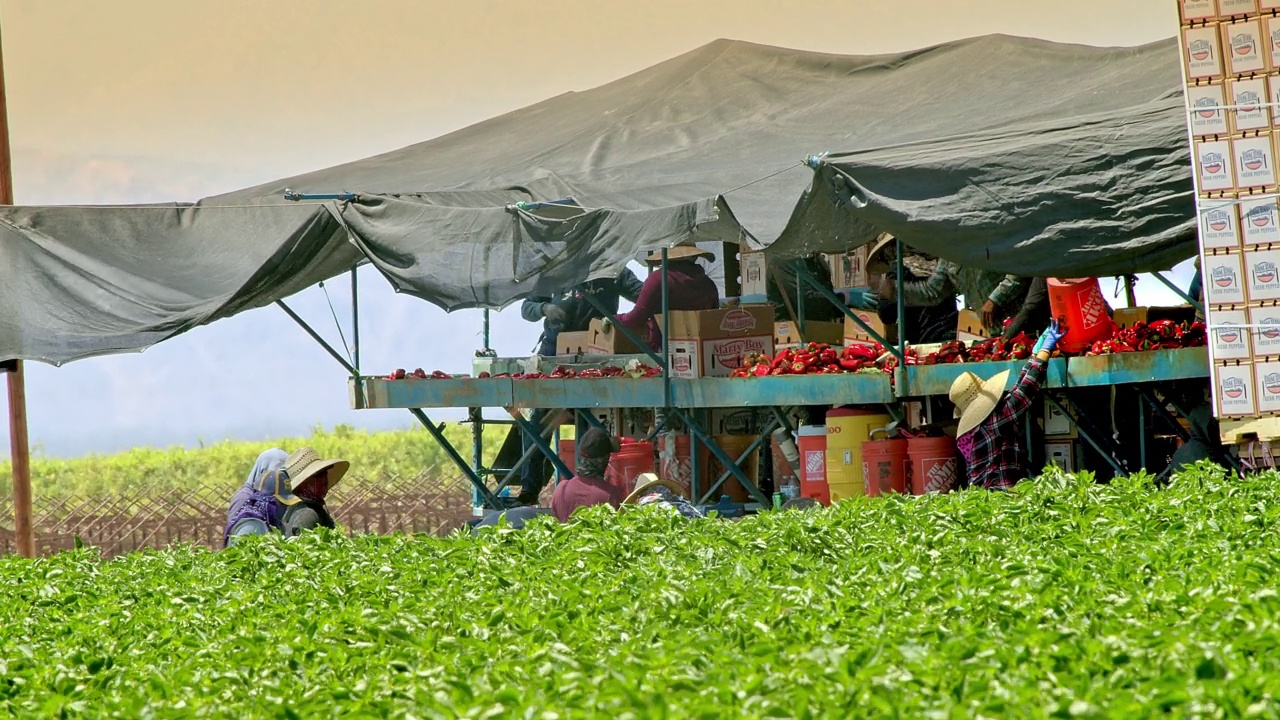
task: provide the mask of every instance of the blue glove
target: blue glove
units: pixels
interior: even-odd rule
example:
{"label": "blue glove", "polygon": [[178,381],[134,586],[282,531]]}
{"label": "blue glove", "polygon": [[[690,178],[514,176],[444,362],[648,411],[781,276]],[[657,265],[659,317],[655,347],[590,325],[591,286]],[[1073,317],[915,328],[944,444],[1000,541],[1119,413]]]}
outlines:
{"label": "blue glove", "polygon": [[866,310],[875,309],[879,303],[878,295],[870,290],[870,288],[855,288],[844,291],[846,303],[849,307]]}
{"label": "blue glove", "polygon": [[1043,332],[1033,349],[1032,354],[1035,355],[1042,351],[1052,354],[1059,341],[1065,336],[1066,332],[1062,330],[1057,320],[1052,320],[1050,327]]}

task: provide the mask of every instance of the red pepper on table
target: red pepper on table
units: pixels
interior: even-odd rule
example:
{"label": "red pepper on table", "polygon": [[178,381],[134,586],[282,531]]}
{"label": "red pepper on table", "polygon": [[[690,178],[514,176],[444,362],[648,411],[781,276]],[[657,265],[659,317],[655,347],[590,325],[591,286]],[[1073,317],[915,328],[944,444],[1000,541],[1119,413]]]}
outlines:
{"label": "red pepper on table", "polygon": [[442,371],[437,370],[432,373],[431,376],[434,379],[452,379],[452,376]]}
{"label": "red pepper on table", "polygon": [[767,376],[771,373],[772,369],[770,365],[765,363],[762,363],[755,366],[753,370],[753,374],[758,377],[762,377]]}

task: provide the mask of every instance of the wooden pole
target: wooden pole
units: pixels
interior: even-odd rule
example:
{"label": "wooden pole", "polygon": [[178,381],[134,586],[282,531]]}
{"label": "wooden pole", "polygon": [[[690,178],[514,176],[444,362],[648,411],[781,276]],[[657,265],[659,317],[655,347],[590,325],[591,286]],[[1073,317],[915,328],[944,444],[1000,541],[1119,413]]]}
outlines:
{"label": "wooden pole", "polygon": [[[13,492],[15,523],[15,535],[19,553],[26,557],[34,557],[36,553],[34,533],[32,522],[32,495],[30,477],[29,449],[23,362],[19,359],[11,372],[7,374],[10,442],[10,452],[13,476]],[[0,41],[0,205],[12,205],[14,201],[6,97],[4,79],[2,43]]]}

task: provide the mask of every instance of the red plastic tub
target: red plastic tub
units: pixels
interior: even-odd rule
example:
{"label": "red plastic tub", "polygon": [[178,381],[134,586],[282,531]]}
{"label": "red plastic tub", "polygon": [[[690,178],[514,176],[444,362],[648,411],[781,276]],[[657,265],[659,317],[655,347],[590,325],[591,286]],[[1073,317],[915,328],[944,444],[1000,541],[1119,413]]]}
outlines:
{"label": "red plastic tub", "polygon": [[906,494],[908,483],[909,441],[904,439],[885,439],[864,442],[861,447],[865,493],[868,497],[876,497],[884,494],[895,493]]}
{"label": "red plastic tub", "polygon": [[825,505],[830,505],[830,494],[826,476],[826,427],[822,425],[801,426],[797,432],[797,443],[801,460],[801,475],[800,480],[801,496],[814,499]]}
{"label": "red plastic tub", "polygon": [[641,474],[654,472],[655,467],[654,446],[647,441],[622,438],[619,451],[611,455],[606,474],[606,481],[622,489],[624,493],[630,494],[635,488],[636,478]]}
{"label": "red plastic tub", "polygon": [[916,495],[923,495],[929,493],[948,493],[955,489],[958,483],[960,469],[958,451],[952,437],[937,437],[913,438],[906,441],[909,458],[909,470],[912,493]]}

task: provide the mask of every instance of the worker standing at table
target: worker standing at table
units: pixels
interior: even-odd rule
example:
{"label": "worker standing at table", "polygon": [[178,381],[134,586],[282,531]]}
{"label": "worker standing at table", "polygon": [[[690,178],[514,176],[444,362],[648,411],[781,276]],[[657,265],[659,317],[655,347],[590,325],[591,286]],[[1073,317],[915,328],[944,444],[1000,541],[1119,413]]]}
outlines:
{"label": "worker standing at table", "polygon": [[1005,490],[1028,476],[1023,420],[1039,393],[1047,364],[1057,344],[1066,333],[1052,320],[1033,349],[1033,356],[1027,363],[1013,389],[1008,394],[1003,393],[1010,373],[1008,369],[984,381],[972,372],[964,372],[954,381],[949,394],[959,420],[957,431],[957,446],[966,462],[969,485],[992,490]]}
{"label": "worker standing at table", "polygon": [[[712,310],[719,307],[719,290],[702,265],[696,261],[700,258],[714,258],[713,254],[695,246],[683,246],[669,249],[667,260],[667,284],[668,306],[671,311],[693,311]],[[661,351],[662,340],[661,327],[655,318],[662,313],[662,288],[661,253],[655,252],[646,258],[650,271],[643,284],[633,310],[618,317],[618,322],[632,330],[655,352]]]}
{"label": "worker standing at table", "polygon": [[[776,321],[781,322],[799,319],[792,316],[792,309],[797,297],[797,284],[799,280],[793,261],[779,261],[769,265],[769,281],[767,285],[767,300],[774,308]],[[803,315],[807,321],[824,322],[842,321],[845,315],[841,309],[810,284],[806,283],[803,290]],[[798,261],[803,264],[805,271],[823,287],[837,294],[834,290],[829,263],[821,253],[813,253]],[[859,288],[845,292],[847,305],[861,309],[872,309],[875,305],[875,295],[867,288]]]}
{"label": "worker standing at table", "polygon": [[[969,310],[979,313],[989,338],[1004,334],[1004,320],[1013,316],[1023,307],[1031,279],[963,267],[952,261],[940,260],[932,275],[927,280],[903,283],[902,293],[907,307],[934,307],[961,294],[964,298],[965,305]],[[895,278],[884,276],[878,293],[880,298],[896,302],[898,290]]]}
{"label": "worker standing at table", "polygon": [[607,317],[588,300],[588,296],[594,297],[611,315],[617,315],[621,298],[636,303],[642,288],[642,283],[629,268],[624,268],[615,278],[590,281],[576,287],[559,297],[537,296],[525,299],[521,307],[521,317],[530,322],[543,321],[543,333],[539,339],[538,354],[544,356],[553,356],[557,354],[557,337],[562,332],[579,332],[588,330],[592,320]]}
{"label": "worker standing at table", "polygon": [[[907,342],[913,344],[943,343],[955,339],[958,323],[958,309],[954,297],[947,296],[933,306],[906,307],[906,322],[898,327]],[[868,255],[867,272],[871,275],[887,277],[896,273],[897,241],[891,236],[886,235],[873,246]],[[904,280],[913,283],[920,283],[928,280],[934,273],[939,260],[918,253],[906,252],[903,259]],[[896,298],[884,298],[876,297],[877,316],[883,324],[892,325],[898,323]]]}

